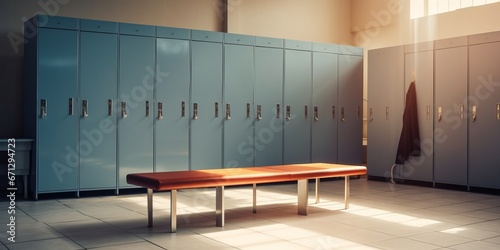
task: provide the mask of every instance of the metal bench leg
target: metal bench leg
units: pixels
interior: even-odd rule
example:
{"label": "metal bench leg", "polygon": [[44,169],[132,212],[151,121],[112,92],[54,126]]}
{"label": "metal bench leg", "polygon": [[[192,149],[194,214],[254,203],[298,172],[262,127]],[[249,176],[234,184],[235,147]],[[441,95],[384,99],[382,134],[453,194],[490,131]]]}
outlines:
{"label": "metal bench leg", "polygon": [[216,188],[216,226],[221,227],[225,226],[224,225],[224,186],[219,186],[217,187]]}
{"label": "metal bench leg", "polygon": [[318,204],[320,200],[319,192],[320,184],[320,179],[318,178],[316,178],[315,192],[316,204]]}
{"label": "metal bench leg", "polygon": [[256,213],[256,184],[253,184],[253,213]]}
{"label": "metal bench leg", "polygon": [[170,195],[170,231],[171,233],[175,233],[176,232],[177,224],[177,213],[176,208],[177,190],[171,190]]}
{"label": "metal bench leg", "polygon": [[308,205],[308,180],[306,179],[304,180],[298,180],[298,214],[303,215],[307,215]]}
{"label": "metal bench leg", "polygon": [[147,190],[147,204],[148,222],[148,227],[152,227],[153,225],[153,190],[149,188]]}
{"label": "metal bench leg", "polygon": [[350,188],[350,176],[345,176],[345,209],[348,209],[349,208],[349,204]]}

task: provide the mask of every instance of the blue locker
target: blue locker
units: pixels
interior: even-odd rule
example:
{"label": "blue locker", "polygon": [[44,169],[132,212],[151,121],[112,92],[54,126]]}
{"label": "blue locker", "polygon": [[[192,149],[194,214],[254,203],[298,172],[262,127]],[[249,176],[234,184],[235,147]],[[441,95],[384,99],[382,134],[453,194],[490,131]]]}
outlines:
{"label": "blue locker", "polygon": [[80,140],[79,144],[80,164],[80,190],[99,189],[109,189],[117,187],[116,178],[117,169],[116,158],[116,136],[117,130],[115,106],[117,97],[118,48],[117,37],[117,23],[88,20],[81,20],[79,78],[80,76],[80,108],[77,113],[80,118]]}
{"label": "blue locker", "polygon": [[264,38],[258,37],[256,41],[258,47],[255,48],[255,92],[254,96],[255,108],[255,139],[254,143],[255,161],[255,166],[275,165],[279,165],[283,163],[283,121],[284,117],[283,98],[283,74],[284,66],[283,59],[284,55],[283,44],[283,39]]}
{"label": "blue locker", "polygon": [[434,181],[440,183],[462,185],[467,185],[468,181],[467,154],[467,103],[463,103],[467,101],[467,73],[468,69],[467,64],[467,37],[457,38],[435,41],[435,108],[436,106],[434,125]]}
{"label": "blue locker", "polygon": [[118,96],[119,100],[118,107],[118,157],[119,187],[133,187],[126,183],[126,175],[130,173],[145,172],[153,172],[153,166],[153,101],[155,70],[155,27],[150,26],[126,24],[120,24],[119,49],[119,88]]}
{"label": "blue locker", "polygon": [[371,176],[390,178],[390,172],[391,168],[395,162],[397,149],[402,127],[402,120],[404,104],[404,46],[396,46],[394,47],[383,48],[368,51],[368,138],[367,160],[368,168],[368,175]]}
{"label": "blue locker", "polygon": [[[163,171],[184,170],[189,170],[189,127],[190,101],[189,97],[190,85],[190,53],[189,40],[182,40],[183,37],[189,39],[189,30],[182,30],[174,33],[183,32],[186,36],[174,39],[168,38],[157,38],[157,59],[155,111],[155,171],[159,172]],[[158,32],[163,29],[158,26]],[[171,32],[165,35],[171,35]]]}
{"label": "blue locker", "polygon": [[190,157],[190,168],[193,170],[199,169],[222,168],[222,129],[224,116],[222,112],[222,82],[223,78],[222,73],[222,33],[205,31],[192,31],[191,54],[191,104]]}
{"label": "blue locker", "polygon": [[470,45],[469,50],[469,96],[471,96],[469,106],[469,134],[468,138],[469,164],[469,186],[500,189],[500,184],[499,180],[500,174],[500,108],[500,87],[498,81],[500,74],[498,70],[498,65],[500,65],[500,37],[498,32],[469,37],[469,41],[476,42],[479,40],[481,44]]}
{"label": "blue locker", "polygon": [[284,135],[284,164],[299,163],[311,162],[311,124],[310,119],[312,119],[311,106],[312,82],[312,62],[311,43],[287,40],[285,42],[284,100],[285,110]]}
{"label": "blue locker", "polygon": [[[415,84],[417,95],[417,107],[418,113],[420,134],[421,156],[416,156],[412,157],[406,162],[405,166],[398,175],[402,178],[406,179],[432,182],[433,178],[433,145],[434,137],[433,122],[434,88],[434,62],[433,43],[421,43],[411,49],[411,53],[405,54],[405,96],[415,73]],[[410,49],[411,46],[406,46],[406,50]]]}
{"label": "blue locker", "polygon": [[250,36],[226,34],[224,49],[224,141],[223,145],[224,149],[224,160],[223,164],[224,168],[241,167],[254,166],[254,132],[253,128],[254,120],[253,104],[254,86],[254,50],[255,38]]}
{"label": "blue locker", "polygon": [[337,109],[338,81],[338,45],[320,44],[314,43],[312,75],[313,82],[312,85],[312,113],[311,156],[312,162],[320,162],[337,163]]}
{"label": "blue locker", "polygon": [[362,129],[363,123],[362,114],[363,66],[363,52],[361,48],[349,46],[339,46],[339,95],[338,104],[339,108],[338,143],[338,162],[345,164],[362,164]]}
{"label": "blue locker", "polygon": [[[35,199],[41,193],[72,191],[77,191],[77,181],[79,160],[78,147],[78,120],[77,111],[78,107],[77,100],[78,95],[77,74],[78,66],[77,35],[78,20],[71,18],[57,18],[45,16],[36,16],[29,22],[39,25],[35,36],[25,44],[26,87],[25,92],[27,101],[26,108],[26,135],[35,138],[36,144],[33,150],[34,165],[32,169],[35,173],[36,183],[34,189]],[[33,33],[32,27],[26,27],[27,31]]]}

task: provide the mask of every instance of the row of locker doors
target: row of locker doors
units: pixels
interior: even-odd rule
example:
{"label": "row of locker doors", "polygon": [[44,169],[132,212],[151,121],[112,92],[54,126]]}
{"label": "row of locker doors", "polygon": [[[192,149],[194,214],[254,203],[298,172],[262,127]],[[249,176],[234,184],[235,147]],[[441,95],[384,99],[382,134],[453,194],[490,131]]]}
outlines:
{"label": "row of locker doors", "polygon": [[[161,38],[154,35],[121,34],[89,30],[76,30],[46,27],[38,29],[36,43],[27,44],[27,54],[31,48],[38,50],[38,79],[34,79],[38,93],[36,106],[37,142],[37,193],[82,190],[128,188],[125,178],[128,173],[195,169],[240,167],[317,161],[355,163],[361,163],[361,135],[362,57],[360,52],[339,54],[337,50],[314,52],[307,48],[308,42],[288,41],[294,49],[285,49],[281,39],[261,38],[269,46],[257,46],[243,41],[252,37],[227,34],[223,44],[224,34],[216,32],[192,31],[192,37]],[[133,25],[136,31],[147,30],[151,26]],[[327,48],[339,48],[335,45],[323,45]],[[171,29],[181,34],[187,30]],[[345,51],[358,49],[346,46]]]}
{"label": "row of locker doors", "polygon": [[[394,162],[401,129],[404,104],[404,94],[413,78],[416,83],[418,112],[422,152],[421,156],[412,158],[403,166],[395,169],[395,178],[445,184],[500,189],[498,178],[500,174],[500,158],[498,154],[500,150],[500,97],[499,85],[500,73],[499,69],[500,33],[494,32],[465,37],[461,37],[410,45],[379,49],[370,51],[368,55],[369,69],[369,123],[368,172],[369,176],[388,177],[390,168]],[[376,90],[382,87],[389,90],[385,93]],[[388,61],[397,67],[384,66]],[[380,145],[385,145],[387,150],[380,149]],[[390,96],[397,98],[386,99]]]}

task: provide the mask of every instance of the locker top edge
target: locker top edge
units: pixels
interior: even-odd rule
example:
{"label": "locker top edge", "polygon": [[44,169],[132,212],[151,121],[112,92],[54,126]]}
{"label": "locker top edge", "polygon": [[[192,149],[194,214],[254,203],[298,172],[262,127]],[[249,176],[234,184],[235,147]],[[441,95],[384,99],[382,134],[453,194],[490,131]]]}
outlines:
{"label": "locker top edge", "polygon": [[282,48],[284,47],[284,40],[279,38],[260,37],[256,37],[256,46],[263,47]]}
{"label": "locker top edge", "polygon": [[86,19],[80,19],[80,29],[83,31],[103,32],[104,33],[117,33],[118,31],[118,22],[102,21]]}
{"label": "locker top edge", "polygon": [[250,45],[255,45],[256,38],[255,37],[255,36],[246,35],[229,33],[224,33],[224,42],[230,44]]}
{"label": "locker top edge", "polygon": [[187,40],[191,39],[191,30],[187,29],[170,27],[162,27],[158,26],[156,36],[159,38],[164,38],[183,39]]}
{"label": "locker top edge", "polygon": [[124,23],[119,23],[119,33],[121,34],[128,35],[147,36],[154,37],[156,34],[156,27],[154,26],[138,24]]}
{"label": "locker top edge", "polygon": [[24,23],[26,27],[30,25],[41,28],[51,28],[62,29],[75,30],[79,29],[79,19],[75,18],[58,16],[54,16],[44,15],[39,14],[34,16],[33,17]]}
{"label": "locker top edge", "polygon": [[192,30],[191,33],[191,39],[195,41],[201,41],[214,42],[218,42],[222,43],[223,41],[223,33],[221,32],[212,31],[196,30]]}
{"label": "locker top edge", "polygon": [[495,31],[497,32],[491,32],[473,35],[470,35],[469,38],[469,45],[472,45],[481,44],[493,42],[499,42],[500,40],[500,31]]}
{"label": "locker top edge", "polygon": [[434,41],[434,47],[436,50],[439,49],[443,49],[456,47],[467,46],[468,44],[468,38],[467,36],[463,36],[461,37],[451,38],[438,40]]}
{"label": "locker top edge", "polygon": [[339,45],[335,44],[331,44],[321,43],[314,42],[312,45],[312,50],[316,52],[334,53],[338,53],[339,51]]}
{"label": "locker top edge", "polygon": [[363,48],[354,46],[344,45],[339,45],[339,54],[348,55],[357,55],[362,56],[363,54]]}
{"label": "locker top edge", "polygon": [[433,50],[434,48],[434,42],[430,41],[428,42],[423,42],[412,44],[405,45],[405,53],[409,53],[426,51]]}
{"label": "locker top edge", "polygon": [[312,49],[312,42],[303,41],[286,39],[284,44],[286,49],[301,50],[307,51],[311,51]]}

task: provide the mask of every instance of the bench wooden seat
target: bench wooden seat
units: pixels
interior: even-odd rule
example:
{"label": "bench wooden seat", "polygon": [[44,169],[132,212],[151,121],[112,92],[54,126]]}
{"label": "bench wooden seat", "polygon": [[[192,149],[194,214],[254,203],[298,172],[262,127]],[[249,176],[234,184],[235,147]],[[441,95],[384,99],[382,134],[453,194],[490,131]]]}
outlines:
{"label": "bench wooden seat", "polygon": [[[349,177],[362,175],[366,174],[366,167],[350,165],[321,163],[309,163],[305,164],[296,164],[241,168],[214,169],[183,171],[162,172],[148,173],[137,173],[127,175],[127,183],[147,188],[148,194],[148,226],[152,226],[152,201],[153,191],[170,191],[171,200],[170,225],[170,232],[176,232],[176,191],[179,189],[216,187],[216,226],[224,226],[224,187],[229,186],[253,184],[254,190],[253,200],[254,212],[256,211],[256,184],[267,183],[291,181],[298,181],[298,214],[307,215],[308,190],[307,183],[308,179],[316,179],[318,183],[319,178],[334,177],[345,177],[345,207],[348,208],[349,198]],[[316,191],[318,195],[318,186]]]}

